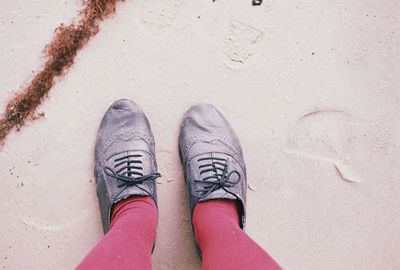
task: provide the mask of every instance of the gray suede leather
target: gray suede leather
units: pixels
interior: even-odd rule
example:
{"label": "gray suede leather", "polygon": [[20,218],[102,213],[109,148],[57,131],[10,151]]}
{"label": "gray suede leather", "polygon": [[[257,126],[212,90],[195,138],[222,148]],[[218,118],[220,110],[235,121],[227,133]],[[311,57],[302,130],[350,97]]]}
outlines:
{"label": "gray suede leather", "polygon": [[155,177],[159,177],[155,156],[155,147],[154,138],[147,118],[139,106],[132,101],[125,99],[121,99],[112,104],[103,117],[98,133],[95,148],[95,168],[94,173],[96,181],[98,198],[100,206],[103,227],[105,234],[109,229],[112,208],[114,204],[121,200],[134,195],[144,196],[150,195],[157,204]]}
{"label": "gray suede leather", "polygon": [[245,216],[246,202],[246,169],[242,151],[239,140],[228,122],[218,110],[213,106],[209,104],[200,104],[194,106],[187,111],[182,122],[179,141],[179,149],[189,195],[190,207],[192,214],[195,206],[198,202],[216,199],[229,199],[237,201],[240,209],[240,214],[241,220],[240,225],[242,229],[245,227],[246,215]]}

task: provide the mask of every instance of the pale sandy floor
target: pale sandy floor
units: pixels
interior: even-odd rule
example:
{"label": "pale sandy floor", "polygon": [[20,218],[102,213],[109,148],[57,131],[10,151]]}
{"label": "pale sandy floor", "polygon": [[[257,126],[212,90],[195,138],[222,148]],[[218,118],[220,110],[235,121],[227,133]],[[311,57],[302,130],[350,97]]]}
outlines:
{"label": "pale sandy floor", "polygon": [[[200,265],[194,250],[183,176],[178,156],[177,139],[182,114],[194,103],[205,101],[215,104],[230,121],[241,139],[248,168],[248,233],[286,269],[296,270],[325,269],[400,270],[400,103],[400,6],[398,1],[358,0],[316,1],[264,0],[264,5],[252,7],[249,0],[186,1],[180,0],[129,0],[118,5],[117,15],[102,24],[100,33],[82,50],[70,72],[58,82],[39,111],[46,114],[44,119],[31,123],[20,132],[11,134],[0,154],[1,184],[0,269],[72,269],[102,236],[93,173],[94,140],[101,117],[111,102],[122,97],[131,98],[141,105],[151,122],[155,136],[159,169],[163,175],[158,184],[160,212],[157,245],[153,257],[154,269],[199,269]],[[69,23],[77,12],[80,0],[2,0],[0,12],[0,107],[4,108],[7,100],[43,62],[40,52],[61,22]]]}

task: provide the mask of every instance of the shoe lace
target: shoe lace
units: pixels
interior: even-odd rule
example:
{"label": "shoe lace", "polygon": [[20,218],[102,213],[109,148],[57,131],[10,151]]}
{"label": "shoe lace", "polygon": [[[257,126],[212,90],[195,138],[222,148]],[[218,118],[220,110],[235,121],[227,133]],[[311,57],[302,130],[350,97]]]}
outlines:
{"label": "shoe lace", "polygon": [[121,157],[114,160],[114,166],[115,167],[111,168],[107,166],[104,169],[105,174],[116,179],[121,182],[118,186],[118,188],[123,188],[117,196],[119,196],[127,187],[135,186],[147,193],[148,195],[152,195],[148,191],[138,185],[148,181],[152,181],[156,179],[162,175],[159,173],[155,173],[144,175],[143,172],[142,161],[139,159],[143,156],[139,154],[128,154],[125,156]]}
{"label": "shoe lace", "polygon": [[[195,180],[193,181],[201,185],[201,189],[196,191],[199,193],[202,193],[202,195],[198,195],[194,194],[195,198],[202,199],[206,197],[215,190],[222,189],[229,193],[231,192],[226,189],[239,183],[241,178],[240,173],[236,170],[228,171],[228,160],[223,158],[213,157],[205,157],[198,159],[198,162],[208,162],[204,164],[199,165],[200,175],[208,174],[200,180]],[[237,179],[235,180],[230,179],[233,174],[237,174]]]}

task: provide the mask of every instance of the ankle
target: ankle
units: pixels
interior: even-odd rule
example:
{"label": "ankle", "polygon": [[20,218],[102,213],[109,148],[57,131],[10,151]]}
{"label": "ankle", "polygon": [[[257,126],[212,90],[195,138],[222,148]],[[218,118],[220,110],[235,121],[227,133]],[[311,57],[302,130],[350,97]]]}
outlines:
{"label": "ankle", "polygon": [[193,223],[196,223],[199,219],[203,219],[210,220],[210,222],[214,222],[211,220],[216,219],[220,220],[222,219],[226,219],[238,226],[240,222],[239,212],[237,204],[235,200],[223,199],[217,199],[215,200],[211,200],[203,202],[199,202],[195,207],[193,214]]}
{"label": "ankle", "polygon": [[111,222],[110,227],[112,227],[115,222],[121,217],[129,213],[134,212],[137,214],[143,213],[143,216],[149,217],[149,216],[153,218],[154,215],[157,220],[158,213],[157,212],[157,208],[153,199],[149,196],[132,196],[118,202],[113,206],[111,216]]}

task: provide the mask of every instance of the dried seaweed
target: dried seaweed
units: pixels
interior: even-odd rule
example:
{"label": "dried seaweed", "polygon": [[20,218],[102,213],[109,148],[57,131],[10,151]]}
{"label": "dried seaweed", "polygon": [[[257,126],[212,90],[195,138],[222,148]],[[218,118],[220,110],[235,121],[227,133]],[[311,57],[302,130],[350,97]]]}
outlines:
{"label": "dried seaweed", "polygon": [[10,100],[7,105],[5,111],[0,119],[0,144],[4,144],[4,140],[13,129],[19,130],[25,124],[27,120],[33,120],[43,115],[35,115],[36,109],[47,96],[55,82],[55,78],[63,76],[68,69],[74,64],[74,60],[79,50],[85,46],[92,36],[94,36],[99,30],[99,23],[105,18],[115,12],[116,2],[125,0],[83,0],[83,8],[80,14],[81,16],[79,22],[68,25],[61,24],[56,30],[52,42],[47,45],[44,51],[46,61],[42,69],[38,71],[31,81],[18,92],[15,97]]}

